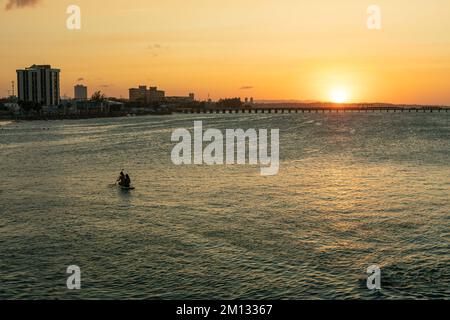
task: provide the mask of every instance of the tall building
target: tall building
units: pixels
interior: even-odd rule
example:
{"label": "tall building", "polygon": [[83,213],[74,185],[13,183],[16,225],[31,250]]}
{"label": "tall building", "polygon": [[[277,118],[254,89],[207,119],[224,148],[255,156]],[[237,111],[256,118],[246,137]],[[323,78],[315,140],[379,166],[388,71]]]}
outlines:
{"label": "tall building", "polygon": [[60,69],[52,69],[50,65],[32,65],[31,67],[17,70],[18,96],[19,101],[30,102],[41,104],[45,106],[57,106],[60,102]]}
{"label": "tall building", "polygon": [[133,88],[129,89],[129,100],[131,101],[152,102],[156,102],[163,101],[165,97],[165,92],[157,89],[157,87],[150,87],[148,90],[146,86],[140,86],[137,88]]}
{"label": "tall building", "polygon": [[74,96],[75,100],[77,100],[84,101],[88,99],[88,91],[87,86],[81,85],[76,85],[74,88]]}

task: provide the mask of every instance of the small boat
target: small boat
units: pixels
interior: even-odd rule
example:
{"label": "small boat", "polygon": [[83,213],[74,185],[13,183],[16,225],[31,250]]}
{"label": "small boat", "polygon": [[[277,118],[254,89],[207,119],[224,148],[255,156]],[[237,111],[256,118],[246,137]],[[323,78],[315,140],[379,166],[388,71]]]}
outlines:
{"label": "small boat", "polygon": [[122,190],[135,190],[135,187],[129,186],[130,187],[124,186],[117,184],[118,187]]}

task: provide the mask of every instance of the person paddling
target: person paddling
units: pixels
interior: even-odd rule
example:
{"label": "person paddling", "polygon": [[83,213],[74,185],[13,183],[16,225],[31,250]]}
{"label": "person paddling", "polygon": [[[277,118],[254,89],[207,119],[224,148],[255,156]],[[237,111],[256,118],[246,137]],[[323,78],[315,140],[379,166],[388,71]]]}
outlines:
{"label": "person paddling", "polygon": [[125,179],[125,185],[127,188],[130,187],[131,183],[131,180],[128,174],[126,174]]}
{"label": "person paddling", "polygon": [[126,178],[124,172],[123,174],[123,169],[120,173],[118,180],[117,178],[117,182],[118,182],[120,186],[125,186],[126,182]]}

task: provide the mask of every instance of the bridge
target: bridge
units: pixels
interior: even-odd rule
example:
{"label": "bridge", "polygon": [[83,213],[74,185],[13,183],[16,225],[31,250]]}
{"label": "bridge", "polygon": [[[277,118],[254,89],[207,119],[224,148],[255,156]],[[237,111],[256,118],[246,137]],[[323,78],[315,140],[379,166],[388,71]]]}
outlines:
{"label": "bridge", "polygon": [[175,113],[196,114],[236,114],[240,113],[255,114],[273,113],[277,114],[296,113],[349,113],[347,112],[360,113],[364,112],[367,113],[371,112],[412,113],[412,112],[419,113],[448,112],[450,108],[448,107],[430,107],[426,106],[422,107],[394,106],[355,107],[350,107],[344,106],[346,107],[256,107],[226,108],[187,108],[183,107],[175,109]]}

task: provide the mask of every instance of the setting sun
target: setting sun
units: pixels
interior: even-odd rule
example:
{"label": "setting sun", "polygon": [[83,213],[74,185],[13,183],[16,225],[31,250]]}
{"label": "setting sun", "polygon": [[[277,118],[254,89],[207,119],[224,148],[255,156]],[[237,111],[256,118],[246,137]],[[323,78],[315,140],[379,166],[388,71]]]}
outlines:
{"label": "setting sun", "polygon": [[333,89],[330,93],[330,98],[333,103],[344,103],[348,102],[348,91],[342,88],[336,88],[338,89]]}

